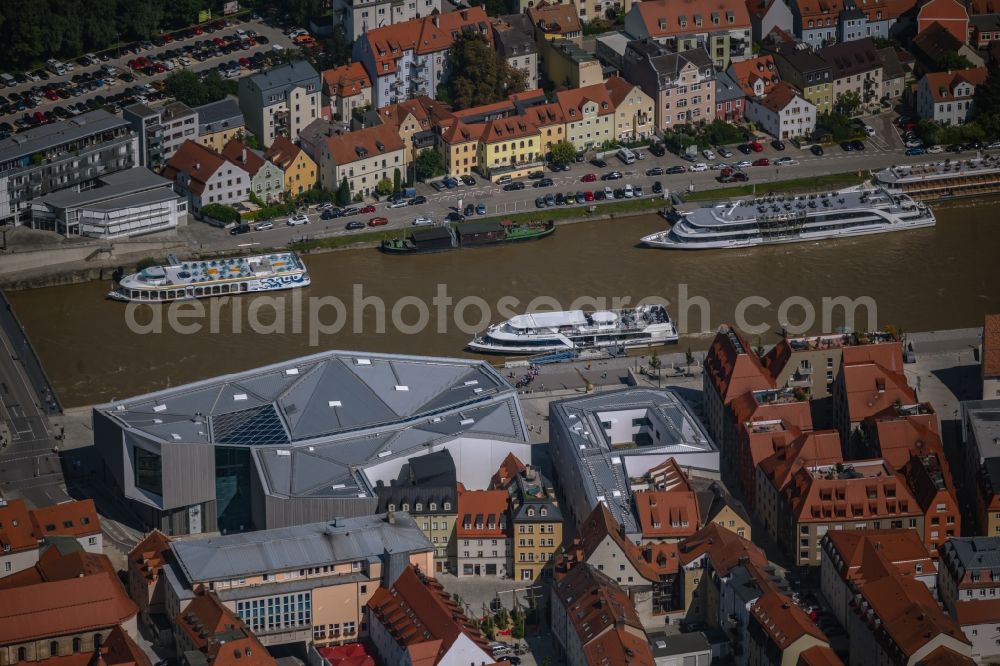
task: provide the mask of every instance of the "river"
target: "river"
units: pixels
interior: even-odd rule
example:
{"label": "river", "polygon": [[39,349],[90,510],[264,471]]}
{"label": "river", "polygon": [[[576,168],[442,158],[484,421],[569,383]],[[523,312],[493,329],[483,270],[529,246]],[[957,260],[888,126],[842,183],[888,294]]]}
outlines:
{"label": "river", "polygon": [[[836,308],[824,328],[822,298],[870,298],[877,307],[877,326],[893,325],[905,331],[981,326],[984,313],[1000,311],[1000,279],[996,276],[1000,248],[1000,224],[991,205],[955,202],[935,208],[939,222],[934,228],[810,244],[793,244],[739,251],[678,252],[638,248],[636,239],[665,226],[655,215],[561,226],[553,237],[533,243],[408,257],[387,256],[370,249],[307,256],[312,283],[307,289],[217,303],[217,332],[210,331],[210,301],[183,308],[203,307],[207,316],[182,320],[181,324],[202,326],[198,333],[183,333],[168,327],[163,309],[161,332],[134,332],[127,321],[125,304],[103,298],[111,284],[97,282],[8,293],[65,406],[93,404],[334,348],[433,355],[460,355],[485,307],[494,323],[522,310],[536,296],[568,309],[577,298],[629,298],[666,297],[683,334],[679,349],[705,349],[719,323],[734,321],[737,305],[750,296],[770,302],[746,308],[746,322],[765,324],[770,331],[751,338],[767,345],[775,340],[780,302],[794,296],[787,320],[791,326],[803,321],[806,302],[816,315],[810,333],[843,325],[843,308]],[[379,331],[377,305],[370,304],[355,318],[358,287],[366,298],[376,297],[384,303],[386,327]],[[142,324],[152,323],[150,306],[141,306],[133,319]],[[330,328],[308,325],[312,311]],[[854,324],[859,329],[870,327],[863,317]],[[468,326],[455,324],[457,313]],[[682,294],[691,307],[681,308]]]}

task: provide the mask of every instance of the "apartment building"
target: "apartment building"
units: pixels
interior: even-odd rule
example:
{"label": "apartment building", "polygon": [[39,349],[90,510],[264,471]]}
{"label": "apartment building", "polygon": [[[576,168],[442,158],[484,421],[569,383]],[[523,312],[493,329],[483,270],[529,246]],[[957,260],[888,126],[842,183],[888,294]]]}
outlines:
{"label": "apartment building", "polygon": [[41,550],[48,539],[69,537],[75,539],[85,552],[99,554],[103,553],[103,536],[93,500],[73,501],[30,510],[21,498],[7,501],[0,500],[0,578],[32,568],[39,560]]}
{"label": "apartment building", "polygon": [[407,147],[407,162],[413,162],[422,150],[435,147],[436,139],[434,128],[443,122],[452,119],[451,107],[423,95],[416,98],[385,106],[368,112],[365,116],[365,124],[369,126],[379,124],[386,125],[394,128]]}
{"label": "apartment building", "polygon": [[[456,467],[449,450],[445,450],[409,459],[398,477],[389,484],[379,483],[376,487],[379,511],[402,511],[410,513],[425,536],[434,546],[434,571],[439,573],[447,571],[455,573],[456,553],[456,531],[458,516],[458,501]],[[429,574],[432,569],[424,568]]]}
{"label": "apartment building", "polygon": [[894,47],[886,47],[878,50],[883,66],[883,92],[880,99],[891,101],[900,100],[904,92],[910,75],[902,63],[899,54]]}
{"label": "apartment building", "polygon": [[199,120],[197,112],[181,102],[176,101],[154,109],[142,103],[123,108],[123,118],[131,124],[138,138],[141,165],[158,171],[176,152],[185,141],[198,139]]}
{"label": "apartment building", "polygon": [[221,602],[216,594],[209,592],[200,592],[174,619],[174,641],[177,651],[184,663],[193,666],[217,664],[221,661],[232,663],[229,659],[244,660],[257,666],[274,666],[278,664],[243,621]]}
{"label": "apartment building", "polygon": [[458,177],[471,174],[478,167],[479,151],[479,141],[485,129],[485,123],[473,123],[467,124],[459,120],[442,125],[438,141],[442,155],[446,172],[453,177]]}
{"label": "apartment building", "polygon": [[354,111],[359,110],[372,106],[372,84],[368,74],[361,62],[353,62],[336,68],[325,70],[322,74],[323,84],[324,106],[328,106],[330,117],[335,121],[350,122]]}
{"label": "apartment building", "polygon": [[97,186],[83,191],[65,190],[39,197],[31,202],[31,226],[35,229],[43,229],[62,234],[66,237],[75,236],[109,239],[131,237],[175,228],[186,220],[187,200],[174,193],[172,182],[145,168],[137,167],[128,170],[115,172],[99,178]]}
{"label": "apartment building", "polygon": [[764,98],[751,98],[748,102],[744,115],[746,119],[756,123],[762,130],[778,139],[788,139],[811,136],[816,126],[817,107],[804,98],[794,86],[784,82],[777,84]]}
{"label": "apartment building", "polygon": [[198,116],[198,143],[215,151],[220,152],[230,140],[240,138],[245,130],[245,122],[237,100],[228,97],[221,100],[200,106],[194,109]]}
{"label": "apartment building", "polygon": [[203,206],[210,204],[232,205],[248,200],[251,189],[251,178],[249,173],[236,163],[230,161],[211,149],[189,140],[183,144],[176,154],[169,160],[161,175],[173,182],[177,193],[187,198],[189,212],[199,215]]}
{"label": "apartment building", "polygon": [[392,512],[357,518],[339,518],[329,522],[209,538],[171,541],[161,575],[166,577],[163,606],[166,617],[177,619],[202,588],[212,592],[266,645],[312,640],[317,645],[352,643],[369,635],[364,608],[380,585],[389,585],[407,566],[414,565],[429,573],[433,567],[433,548],[410,515],[404,512]]}
{"label": "apartment building", "polygon": [[947,541],[939,550],[938,567],[938,596],[946,611],[954,617],[961,602],[981,600],[994,600],[1000,597],[1000,537],[987,536],[985,537],[956,537]]}
{"label": "apartment building", "polygon": [[955,0],[930,0],[921,4],[917,16],[917,31],[918,35],[932,28],[936,24],[941,28],[951,34],[958,43],[964,43],[968,40],[969,32],[969,13],[965,3]]}
{"label": "apartment building", "polygon": [[529,19],[534,29],[534,37],[541,47],[542,42],[550,40],[568,40],[582,47],[582,24],[574,3],[555,2],[548,0],[541,0],[522,11]]}
{"label": "apartment building", "polygon": [[316,186],[318,179],[318,168],[316,164],[304,150],[290,141],[285,136],[278,136],[264,154],[265,158],[282,171],[284,178],[284,191],[291,195],[299,195]]}
{"label": "apartment building", "polygon": [[569,664],[620,664],[653,665],[654,659],[642,623],[628,594],[605,574],[588,564],[584,563],[575,567],[551,587],[551,612],[552,632],[558,655]]}
{"label": "apartment building", "polygon": [[986,82],[988,72],[985,67],[942,72],[927,72],[918,82],[916,94],[916,106],[918,115],[922,118],[930,119],[943,125],[960,125],[965,123],[972,106],[976,88]]}
{"label": "apartment building", "polygon": [[663,130],[679,125],[700,120],[710,121],[714,117],[715,101],[714,68],[707,52],[702,47],[675,53],[650,38],[629,43],[625,51],[623,72],[626,79],[641,88],[654,102],[654,121],[657,128]]}
{"label": "apartment building", "polygon": [[817,114],[828,113],[833,110],[833,78],[831,65],[806,45],[781,43],[773,48],[773,57],[781,79],[795,86],[802,94],[804,98],[815,106]]}
{"label": "apartment building", "polygon": [[126,567],[128,595],[137,604],[139,611],[139,623],[148,629],[155,627],[169,627],[169,621],[165,615],[165,599],[166,577],[163,570],[169,559],[171,539],[158,530],[154,529],[145,535],[143,539],[129,552]]}
{"label": "apartment building", "polygon": [[883,95],[883,69],[882,60],[874,43],[871,38],[866,37],[858,40],[834,44],[822,48],[819,53],[823,60],[830,64],[832,69],[834,106],[839,97],[849,92],[855,93],[860,101],[863,109],[866,105],[877,104]]}
{"label": "apartment building", "polygon": [[615,110],[607,89],[602,83],[584,88],[556,92],[558,104],[566,121],[566,131],[565,140],[570,142],[579,150],[585,150],[599,146],[606,142],[614,140],[615,122]]}
{"label": "apartment building", "polygon": [[284,172],[269,160],[263,152],[250,149],[244,144],[237,140],[232,140],[224,148],[222,154],[227,160],[244,170],[250,178],[250,192],[258,199],[268,203],[276,201],[283,197],[285,190]]}
{"label": "apartment building", "polygon": [[405,666],[418,666],[425,663],[485,666],[495,663],[485,639],[452,596],[442,588],[440,583],[413,566],[407,566],[391,583],[379,588],[367,605],[367,615],[370,621],[370,638],[381,663]]}
{"label": "apartment building", "polygon": [[604,79],[603,64],[592,54],[572,40],[561,39],[539,40],[539,56],[545,76],[551,81],[556,82],[561,86],[569,88],[583,87],[601,83]]}
{"label": "apartment building", "polygon": [[746,3],[741,0],[723,0],[710,4],[697,0],[649,0],[634,3],[625,15],[625,31],[636,39],[650,38],[664,46],[670,51],[679,53],[693,49],[705,49],[715,68],[726,70],[731,62],[743,60],[752,56],[751,25]]}
{"label": "apartment building", "polygon": [[901,345],[897,342],[883,345],[871,345],[844,349],[841,366],[833,387],[833,410],[834,422],[841,436],[845,451],[851,453],[863,450],[863,446],[858,440],[858,429],[865,419],[876,416],[897,405],[903,406],[914,405],[919,402],[913,389],[908,385],[903,369]]}
{"label": "apartment building", "polygon": [[480,34],[492,46],[492,32],[485,10],[481,7],[472,7],[368,30],[354,42],[352,60],[362,63],[372,83],[372,105],[377,108],[423,95],[435,100],[437,88],[450,74],[447,52],[458,34],[469,32]]}
{"label": "apartment building", "polygon": [[[820,562],[820,540],[828,531],[837,529],[910,528],[927,538],[924,511],[902,477],[881,459],[832,463],[826,458],[798,468],[778,494],[776,515],[772,517],[772,534],[800,566],[818,566]],[[758,496],[763,497],[767,487],[763,482],[758,487]]]}
{"label": "apartment building", "polygon": [[455,529],[456,565],[453,569],[457,576],[495,576],[508,579],[512,574],[513,551],[508,510],[508,494],[506,490],[458,490],[458,510]]}
{"label": "apartment building", "polygon": [[554,486],[541,473],[537,468],[526,466],[525,470],[515,477],[507,488],[510,510],[512,551],[514,578],[524,581],[535,581],[552,577],[554,556],[563,543],[563,516],[556,498]]}
{"label": "apartment building", "polygon": [[933,597],[937,589],[938,568],[918,533],[908,529],[830,530],[821,541],[820,581],[822,594],[840,625],[845,627],[849,625],[855,600],[861,587],[889,573],[907,576],[925,585]]}
{"label": "apartment building", "polygon": [[0,225],[25,221],[33,199],[55,192],[68,189],[86,189],[96,184],[100,177],[138,166],[140,162],[138,138],[129,122],[98,109],[64,121],[44,125],[23,131],[0,141]]}
{"label": "apartment building", "polygon": [[728,123],[737,123],[742,120],[745,107],[746,97],[743,91],[734,78],[726,72],[718,72],[715,77],[716,118]]}
{"label": "apartment building", "polygon": [[691,597],[686,591],[680,571],[679,545],[675,544],[652,544],[641,547],[626,538],[621,531],[621,527],[605,505],[599,504],[580,526],[577,535],[564,543],[562,551],[556,559],[555,578],[557,582],[576,567],[586,564],[605,574],[628,593],[644,627],[662,627],[667,618],[683,616]]}
{"label": "apartment building", "polygon": [[759,98],[763,97],[773,90],[780,81],[780,73],[772,54],[764,54],[738,62],[731,63],[726,71],[737,83],[748,98]]}
{"label": "apartment building", "polygon": [[689,481],[674,459],[670,458],[662,465],[649,471],[652,489],[639,490],[633,493],[633,500],[641,529],[643,542],[676,542],[693,535],[703,525],[697,495]]}
{"label": "apartment building", "polygon": [[[992,493],[990,489],[995,479],[986,466],[990,464],[995,467],[997,463],[988,463],[992,459],[1000,459],[1000,398],[991,400],[971,401],[962,402],[960,408],[962,431],[961,449],[964,453],[962,468],[964,472],[963,482],[968,489],[978,489],[978,497],[975,503],[981,516],[984,511],[983,507],[988,506],[992,503]],[[984,473],[990,477],[990,485],[984,487],[980,480]],[[990,523],[981,519],[978,527],[980,535]],[[983,536],[995,536],[991,531]]]}
{"label": "apartment building", "polygon": [[840,16],[844,9],[844,0],[794,0],[790,4],[793,19],[792,24],[795,36],[804,43],[816,49],[836,42],[840,33]]}
{"label": "apartment building", "polygon": [[113,648],[116,654],[121,648],[131,656],[131,660],[114,660],[105,663],[121,663],[131,661],[148,666],[149,662],[132,639],[138,637],[136,604],[129,599],[111,563],[105,555],[85,552],[76,541],[69,539],[60,543],[52,542],[35,566],[0,579],[0,664],[55,663],[60,660],[86,664],[93,654],[99,658]]}
{"label": "apartment building", "polygon": [[320,182],[323,188],[334,192],[346,179],[352,195],[370,195],[380,181],[387,179],[392,182],[396,169],[405,174],[408,163],[405,145],[397,132],[390,126],[380,125],[326,138],[318,159]]}
{"label": "apartment building", "polygon": [[783,581],[776,573],[769,573],[770,567],[764,567],[749,562],[731,567],[725,575],[713,572],[710,577],[716,581],[718,605],[717,609],[709,609],[707,622],[710,627],[724,631],[728,641],[720,646],[716,645],[716,653],[721,652],[721,656],[730,659],[735,666],[747,666],[749,655],[747,648],[749,641],[748,631],[751,621],[751,612],[756,601],[770,591],[779,590]]}
{"label": "apartment building", "polygon": [[747,7],[752,29],[752,39],[754,43],[760,43],[776,29],[790,35],[794,33],[793,18],[790,3],[774,0],[748,0]]}
{"label": "apartment building", "polygon": [[753,666],[764,666],[778,664],[784,666],[798,663],[803,654],[811,649],[820,648],[830,649],[829,641],[826,636],[804,611],[795,604],[789,596],[777,591],[768,591],[755,601],[750,612],[750,623],[748,629],[748,665]]}
{"label": "apartment building", "polygon": [[525,75],[526,89],[531,90],[538,87],[539,61],[538,48],[534,39],[532,21],[524,13],[504,15],[494,18],[492,24],[494,43],[498,54],[512,67],[523,71]]}
{"label": "apartment building", "polygon": [[983,387],[982,393],[983,399],[988,399],[1000,397],[1000,314],[987,314],[984,319],[984,324],[980,347],[981,372]]}
{"label": "apartment building", "polygon": [[976,533],[982,536],[1000,536],[1000,458],[991,458],[981,465],[976,479],[977,483],[975,489]]}
{"label": "apartment building", "polygon": [[335,26],[343,27],[348,42],[357,41],[370,31],[378,28],[400,24],[431,15],[436,12],[440,14],[444,8],[440,0],[413,0],[413,2],[397,2],[390,0],[334,0],[331,5]]}
{"label": "apartment building", "polygon": [[248,76],[240,79],[238,89],[239,106],[244,116],[247,127],[267,148],[280,134],[295,142],[301,130],[320,116],[322,79],[312,66],[303,59]]}

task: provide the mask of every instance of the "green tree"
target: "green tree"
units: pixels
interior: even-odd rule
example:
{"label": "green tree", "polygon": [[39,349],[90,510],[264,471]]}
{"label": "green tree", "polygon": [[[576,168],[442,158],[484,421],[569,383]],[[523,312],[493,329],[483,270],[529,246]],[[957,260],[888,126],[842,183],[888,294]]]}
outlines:
{"label": "green tree", "polygon": [[402,188],[402,178],[400,168],[395,168],[393,176],[393,192],[400,192]]}
{"label": "green tree", "polygon": [[346,206],[350,204],[352,199],[351,190],[345,175],[337,191],[335,199],[336,203],[341,206]]}
{"label": "green tree", "polygon": [[287,6],[287,10],[293,22],[301,26],[305,26],[309,23],[310,19],[317,18],[322,14],[323,8],[323,0],[286,0],[284,4]]}
{"label": "green tree", "polygon": [[849,91],[839,95],[836,99],[834,106],[835,113],[842,116],[851,117],[857,114],[861,106],[861,100],[859,94],[855,91]]}
{"label": "green tree", "polygon": [[421,151],[414,162],[414,166],[417,180],[425,180],[441,174],[445,171],[442,166],[443,159],[437,150],[428,148]]}
{"label": "green tree", "polygon": [[387,178],[384,178],[376,184],[375,190],[377,194],[382,195],[387,195],[393,192],[393,184],[391,180]]}
{"label": "green tree", "polygon": [[231,223],[239,221],[240,217],[238,211],[233,207],[221,204],[209,204],[201,207],[201,213],[203,217],[208,217],[226,223]]}
{"label": "green tree", "polygon": [[959,70],[972,68],[973,66],[967,57],[956,52],[947,52],[936,59],[936,67],[937,71]]}
{"label": "green tree", "polygon": [[206,103],[207,91],[196,73],[189,69],[178,69],[167,76],[164,81],[165,86],[164,93],[190,106],[199,106]]}
{"label": "green tree", "polygon": [[514,93],[523,91],[526,87],[526,76],[523,70],[510,66],[505,59],[501,58],[480,33],[467,32],[462,34],[453,44],[449,52],[448,59],[451,75],[439,86],[440,98],[446,100],[458,109],[462,109],[499,101]]}
{"label": "green tree", "polygon": [[1000,69],[993,67],[989,71],[986,82],[976,88],[971,112],[971,116],[982,128],[987,137],[994,139],[1000,137]]}
{"label": "green tree", "polygon": [[118,15],[122,34],[136,39],[145,39],[158,34],[164,15],[163,7],[165,3],[160,0],[119,0]]}
{"label": "green tree", "polygon": [[570,142],[563,140],[552,145],[551,150],[552,161],[556,163],[574,162],[577,152],[576,147]]}
{"label": "green tree", "polygon": [[168,3],[164,3],[165,14],[164,18],[167,24],[174,27],[180,27],[190,25],[197,21],[199,12],[202,8],[202,0],[172,0]]}

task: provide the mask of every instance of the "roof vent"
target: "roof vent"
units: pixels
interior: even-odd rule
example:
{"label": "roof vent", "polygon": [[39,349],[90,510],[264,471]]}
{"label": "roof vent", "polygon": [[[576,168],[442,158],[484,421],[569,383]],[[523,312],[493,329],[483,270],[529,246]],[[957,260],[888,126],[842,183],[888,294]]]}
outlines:
{"label": "roof vent", "polygon": [[164,404],[158,404],[153,407],[153,411],[156,412],[162,412],[166,410],[166,405]]}
{"label": "roof vent", "polygon": [[371,360],[366,358],[359,358],[355,360],[355,364],[359,366],[367,366],[371,365]]}
{"label": "roof vent", "polygon": [[247,394],[234,394],[233,397],[234,401],[246,401],[248,398]]}
{"label": "roof vent", "polygon": [[338,407],[342,407],[342,402],[339,400],[332,400],[328,401],[328,406],[332,408]]}
{"label": "roof vent", "polygon": [[285,374],[289,376],[299,375],[299,371],[298,368],[290,368],[285,370]]}
{"label": "roof vent", "polygon": [[397,385],[394,387],[396,391],[409,391],[409,390],[408,386],[404,385]]}

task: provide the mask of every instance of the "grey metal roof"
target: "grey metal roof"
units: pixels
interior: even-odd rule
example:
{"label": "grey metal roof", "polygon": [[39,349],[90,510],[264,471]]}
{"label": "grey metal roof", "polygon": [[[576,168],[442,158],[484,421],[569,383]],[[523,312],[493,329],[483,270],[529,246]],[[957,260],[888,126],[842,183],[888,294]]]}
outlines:
{"label": "grey metal roof", "polygon": [[615,31],[610,33],[602,34],[596,38],[596,42],[604,45],[616,53],[620,56],[624,56],[626,50],[631,38],[622,31]]}
{"label": "grey metal roof", "polygon": [[320,76],[312,66],[305,60],[297,60],[245,78],[240,81],[241,88],[245,86],[252,90],[258,91],[264,107],[269,105],[265,99],[272,95],[282,95],[294,87],[301,87],[318,91],[320,86]]}
{"label": "grey metal roof", "polygon": [[[100,206],[110,209],[143,201],[158,201],[170,198],[180,198],[172,190],[172,182],[143,167],[136,167],[100,177],[103,186],[83,191],[63,190],[41,197],[36,201],[58,208],[75,208],[86,206],[93,208]],[[132,196],[140,193],[149,193],[153,198],[143,197],[137,200]],[[166,192],[156,192],[163,189]],[[129,201],[122,201],[123,197]]]}
{"label": "grey metal roof", "polygon": [[45,151],[63,144],[78,140],[118,128],[130,128],[130,123],[109,113],[101,108],[64,121],[44,125],[21,132],[0,141],[0,163]]}
{"label": "grey metal roof", "polygon": [[513,388],[485,361],[330,351],[244,372],[227,375],[96,407],[124,428],[168,445],[178,442],[251,447],[264,491],[277,496],[316,497],[368,497],[372,486],[363,472],[366,468],[388,460],[427,454],[431,444],[442,444],[461,437],[527,443],[526,429]]}
{"label": "grey metal roof", "polygon": [[716,103],[735,100],[745,97],[745,94],[733,77],[726,72],[717,72],[715,78],[715,93]]}
{"label": "grey metal roof", "polygon": [[227,98],[200,106],[193,109],[198,113],[199,121],[199,135],[223,130],[232,127],[239,127],[245,124],[244,118],[236,100],[232,98]]}
{"label": "grey metal roof", "polygon": [[160,111],[154,109],[143,103],[137,103],[124,107],[123,111],[130,115],[133,115],[140,118],[147,118],[160,115]]}
{"label": "grey metal roof", "polygon": [[173,120],[177,118],[192,115],[196,112],[192,108],[180,101],[174,101],[165,105],[162,109],[162,115],[165,120]]}
{"label": "grey metal roof", "polygon": [[494,35],[500,43],[500,48],[508,57],[524,55],[537,52],[537,47],[534,38],[534,29],[530,19],[524,14],[511,14],[498,17],[499,22],[509,25],[507,29],[495,29],[498,24],[494,23]]}
{"label": "grey metal roof", "polygon": [[[563,464],[575,464],[574,472],[585,491],[590,509],[602,501],[629,535],[641,530],[633,508],[629,477],[640,476],[672,456],[683,466],[704,467],[718,471],[718,451],[716,445],[688,405],[675,391],[640,388],[632,388],[550,403],[550,429],[559,428],[558,443]],[[628,443],[612,442],[601,420],[616,418],[616,413],[627,412],[626,418],[647,418],[656,436],[654,440]]]}
{"label": "grey metal roof", "polygon": [[972,571],[987,569],[1000,570],[1000,537],[956,537],[948,540],[946,547],[954,553],[955,558],[964,569]]}
{"label": "grey metal roof", "polygon": [[980,401],[964,401],[961,406],[964,433],[971,433],[974,441],[969,444],[976,446],[980,460],[1000,457],[1000,400],[982,400]]}
{"label": "grey metal roof", "polygon": [[171,548],[174,558],[190,583],[217,581],[291,570],[380,558],[388,553],[403,552],[426,552],[434,549],[408,513],[396,512],[394,525],[388,522],[385,514],[352,518],[341,518],[328,522],[199,539],[172,541]]}
{"label": "grey metal roof", "polygon": [[712,647],[702,632],[693,632],[669,635],[663,632],[648,633],[649,643],[655,658],[679,655],[687,655],[691,653],[710,652]]}

